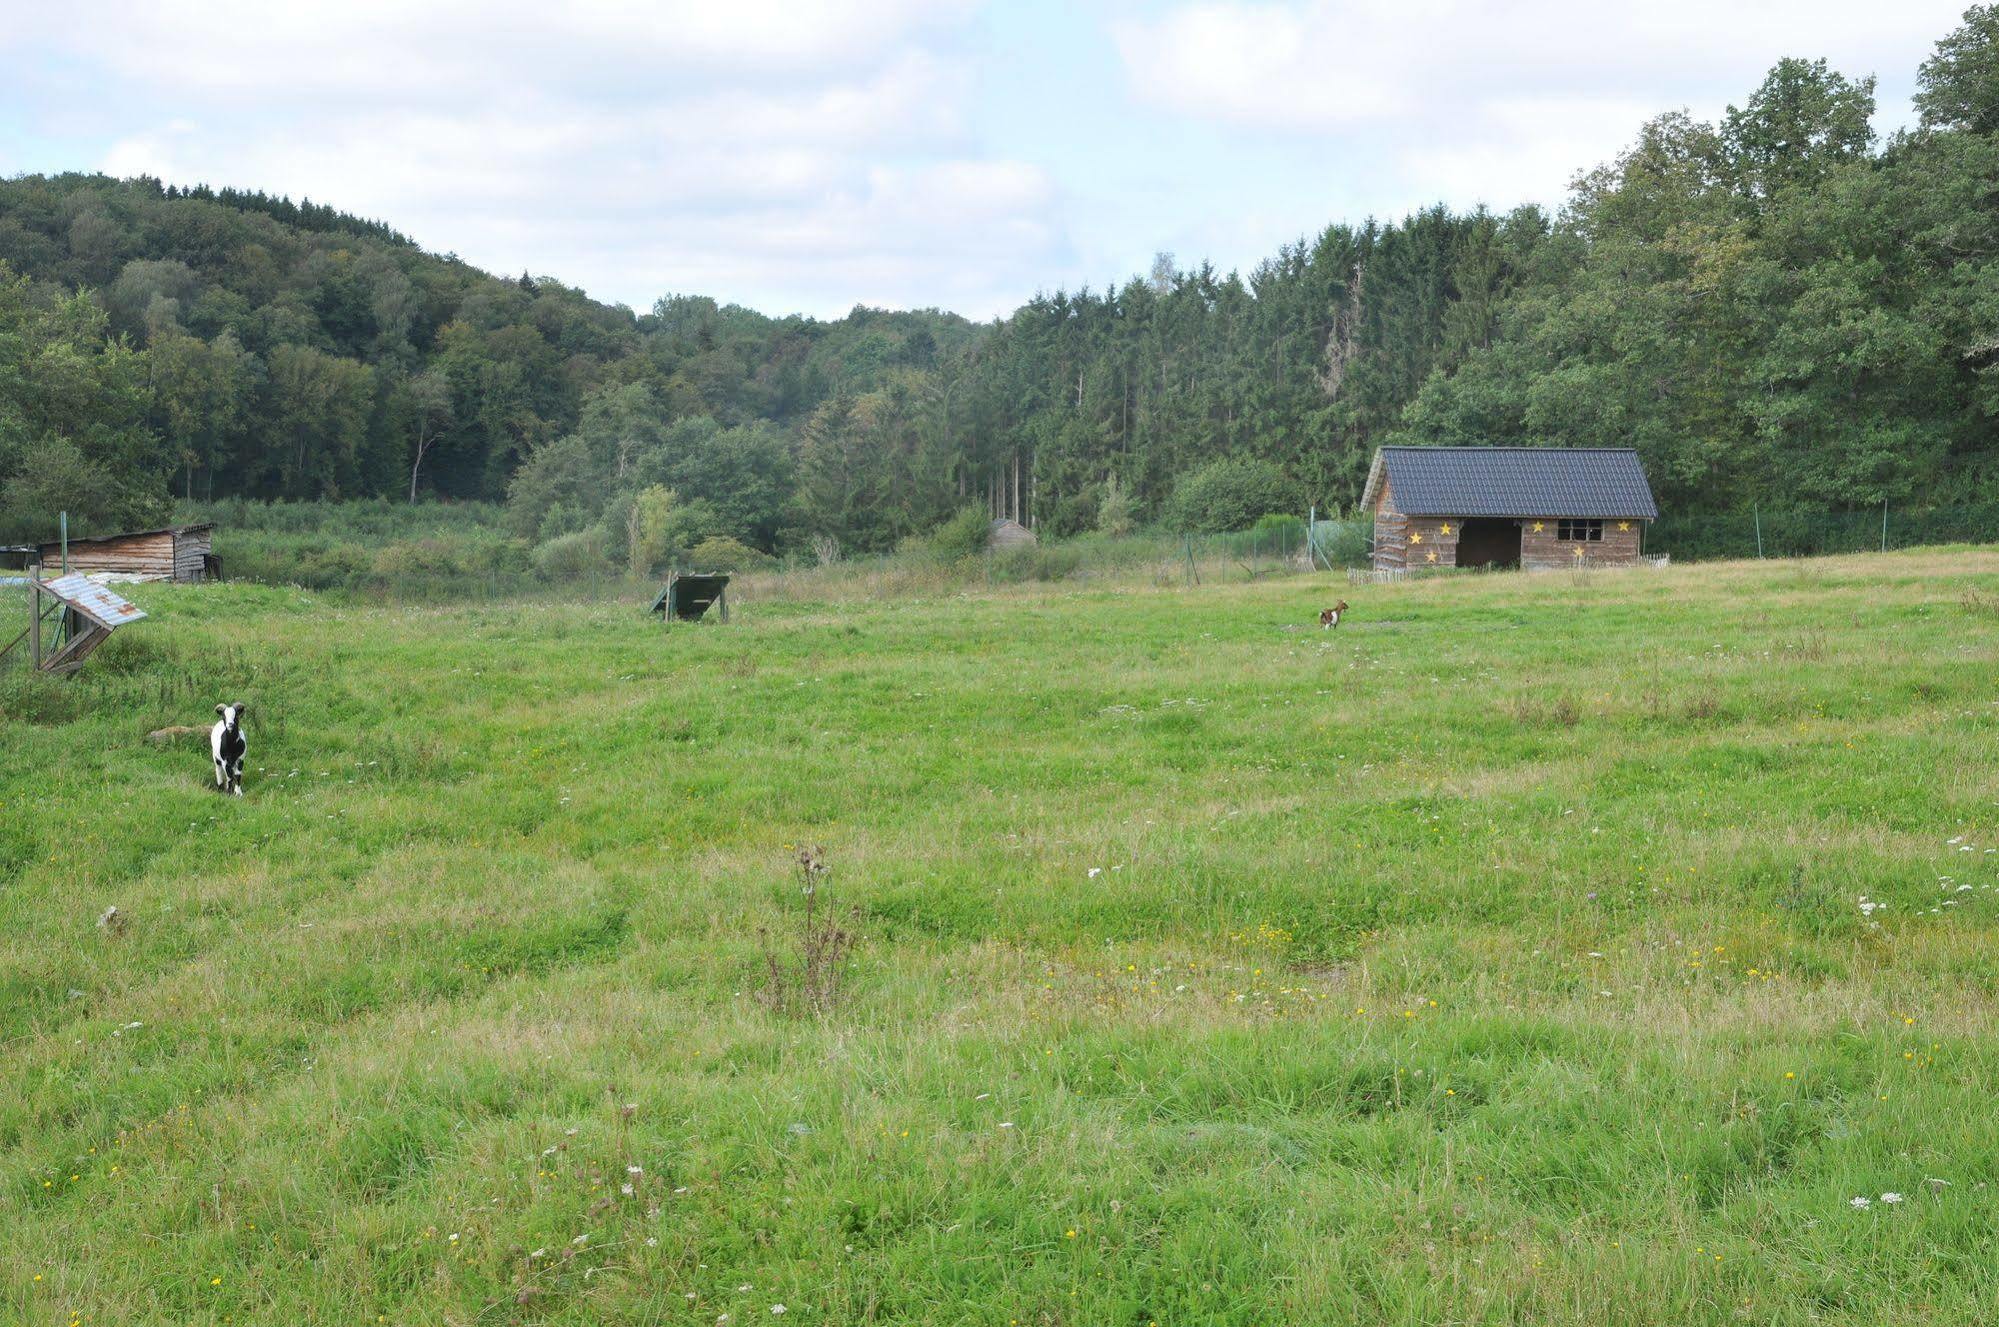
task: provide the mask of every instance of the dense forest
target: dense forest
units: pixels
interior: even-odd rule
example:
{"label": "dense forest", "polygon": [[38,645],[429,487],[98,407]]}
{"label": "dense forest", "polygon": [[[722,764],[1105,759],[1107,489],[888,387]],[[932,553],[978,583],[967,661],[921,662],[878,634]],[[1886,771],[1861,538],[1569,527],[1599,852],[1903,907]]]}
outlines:
{"label": "dense forest", "polygon": [[1581,175],[1560,214],[1426,211],[1392,224],[1335,225],[1239,275],[1159,260],[1116,288],[1043,294],[990,326],[935,311],[776,318],[696,296],[667,296],[643,314],[595,302],[550,276],[497,277],[419,248],[385,224],[260,194],[81,175],[0,180],[0,537],[42,531],[63,508],[85,529],[161,519],[177,497],[504,499],[515,535],[578,558],[641,562],[717,537],[763,550],[891,548],[973,507],[1060,533],[1148,524],[1225,529],[1266,513],[1355,503],[1374,447],[1386,441],[1637,447],[1669,507],[1927,505],[1999,501],[1999,7],[1974,7],[1919,71],[1919,124],[1882,142],[1872,131],[1873,81],[1790,59],[1715,124],[1671,112],[1651,121],[1621,158]]}

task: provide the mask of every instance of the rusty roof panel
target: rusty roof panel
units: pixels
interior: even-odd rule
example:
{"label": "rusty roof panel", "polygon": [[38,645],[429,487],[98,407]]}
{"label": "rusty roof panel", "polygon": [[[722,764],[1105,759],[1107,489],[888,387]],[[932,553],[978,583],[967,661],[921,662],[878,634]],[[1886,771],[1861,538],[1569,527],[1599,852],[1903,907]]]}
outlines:
{"label": "rusty roof panel", "polygon": [[42,583],[43,588],[86,617],[108,629],[146,618],[146,612],[109,589],[90,580],[81,572],[74,572]]}

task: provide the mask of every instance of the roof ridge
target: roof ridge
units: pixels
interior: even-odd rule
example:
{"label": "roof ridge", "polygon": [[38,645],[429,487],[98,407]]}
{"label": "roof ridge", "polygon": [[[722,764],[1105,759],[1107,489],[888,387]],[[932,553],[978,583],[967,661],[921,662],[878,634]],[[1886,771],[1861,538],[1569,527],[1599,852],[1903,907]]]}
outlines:
{"label": "roof ridge", "polygon": [[1383,444],[1379,450],[1427,452],[1452,451],[1489,453],[1496,452],[1549,453],[1554,454],[1571,453],[1636,454],[1638,449],[1631,447],[1588,447],[1497,445],[1459,445],[1455,444],[1437,445]]}

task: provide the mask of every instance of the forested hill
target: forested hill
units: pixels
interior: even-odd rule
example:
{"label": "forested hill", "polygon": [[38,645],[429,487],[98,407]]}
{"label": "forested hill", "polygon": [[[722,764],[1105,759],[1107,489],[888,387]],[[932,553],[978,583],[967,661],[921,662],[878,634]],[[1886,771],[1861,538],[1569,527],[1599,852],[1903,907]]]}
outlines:
{"label": "forested hill", "polygon": [[163,187],[157,180],[68,175],[0,180],[0,475],[9,478],[8,525],[35,525],[54,500],[113,523],[157,516],[170,496],[343,497],[416,492],[456,498],[502,498],[523,459],[577,429],[592,405],[631,399],[638,386],[658,419],[790,427],[836,393],[863,395],[906,373],[929,374],[977,333],[972,323],[948,313],[857,310],[837,322],[772,317],[696,296],[664,298],[646,315],[599,303],[549,277],[500,278],[419,248],[385,224],[262,194]]}
{"label": "forested hill", "polygon": [[721,535],[771,550],[831,537],[850,550],[887,548],[971,505],[1018,514],[1053,534],[1153,520],[1209,528],[1356,500],[1372,449],[1385,441],[1638,447],[1668,507],[1930,505],[1999,501],[1999,14],[1973,8],[1920,71],[1919,125],[1884,142],[1872,133],[1873,80],[1787,59],[1715,124],[1662,114],[1618,160],[1583,174],[1562,214],[1425,211],[1395,224],[1335,225],[1238,276],[1161,261],[1121,286],[1042,295],[990,327],[945,314],[856,311],[838,322],[769,317],[696,297],[666,298],[645,315],[596,303],[551,278],[500,279],[417,249],[386,225],[283,200],[78,176],[0,181],[0,518],[16,531],[65,506],[88,522],[131,521],[178,495],[505,497],[523,538],[584,540],[608,554]]}

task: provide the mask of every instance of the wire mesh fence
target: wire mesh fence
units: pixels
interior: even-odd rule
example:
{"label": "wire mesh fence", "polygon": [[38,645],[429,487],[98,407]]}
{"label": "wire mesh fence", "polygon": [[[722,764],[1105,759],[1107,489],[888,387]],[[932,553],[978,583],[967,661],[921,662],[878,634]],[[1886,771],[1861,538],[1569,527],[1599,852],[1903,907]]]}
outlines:
{"label": "wire mesh fence", "polygon": [[[1644,552],[1678,562],[1777,557],[1786,558],[1889,551],[1944,543],[1999,543],[1999,504],[1900,508],[1891,505],[1859,510],[1791,509],[1668,514],[1651,523],[1644,534]],[[1291,523],[1307,550],[1297,556],[1301,564],[1328,568],[1367,567],[1373,556],[1373,525],[1367,516],[1313,522],[1307,534],[1303,521]],[[1241,536],[1198,536],[1202,539],[1237,539]]]}
{"label": "wire mesh fence", "polygon": [[1646,552],[1669,555],[1676,561],[1766,557],[1795,557],[1892,550],[1947,543],[1999,543],[1999,505],[1897,509],[1887,504],[1877,508],[1843,511],[1816,509],[1771,510],[1758,508],[1738,512],[1669,514],[1652,524],[1645,537]]}

